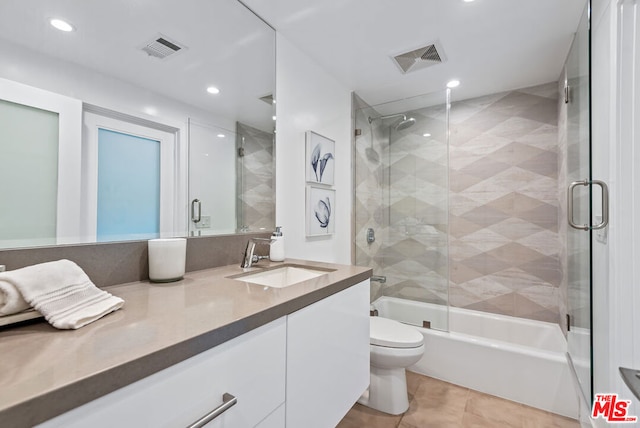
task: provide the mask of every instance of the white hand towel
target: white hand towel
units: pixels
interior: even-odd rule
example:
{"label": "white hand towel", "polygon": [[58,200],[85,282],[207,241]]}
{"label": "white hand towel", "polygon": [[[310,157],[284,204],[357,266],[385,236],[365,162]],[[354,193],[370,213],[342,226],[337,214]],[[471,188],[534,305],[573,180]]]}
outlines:
{"label": "white hand towel", "polygon": [[2,275],[5,275],[5,271],[0,274],[0,316],[10,315],[27,310],[30,306],[24,299],[16,287],[12,283],[2,280]]}
{"label": "white hand towel", "polygon": [[[105,315],[122,307],[125,301],[96,287],[82,269],[73,262],[66,260],[60,260],[0,273],[0,287],[3,297],[0,301],[0,309],[2,314],[9,314],[8,310],[25,310],[23,301],[41,313],[50,324],[59,329],[77,329],[98,319]],[[13,293],[12,288],[18,291],[21,296],[22,301]]]}

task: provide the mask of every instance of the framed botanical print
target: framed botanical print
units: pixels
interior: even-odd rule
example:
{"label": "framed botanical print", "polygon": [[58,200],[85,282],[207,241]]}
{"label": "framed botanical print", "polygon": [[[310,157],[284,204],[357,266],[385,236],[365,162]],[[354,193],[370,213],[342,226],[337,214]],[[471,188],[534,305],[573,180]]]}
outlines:
{"label": "framed botanical print", "polygon": [[335,156],[335,141],[311,131],[306,131],[306,181],[310,183],[322,184],[330,186],[334,184]]}
{"label": "framed botanical print", "polygon": [[315,236],[321,236],[332,235],[335,231],[335,190],[313,185],[308,185],[307,190],[306,221],[306,234],[308,237]]}

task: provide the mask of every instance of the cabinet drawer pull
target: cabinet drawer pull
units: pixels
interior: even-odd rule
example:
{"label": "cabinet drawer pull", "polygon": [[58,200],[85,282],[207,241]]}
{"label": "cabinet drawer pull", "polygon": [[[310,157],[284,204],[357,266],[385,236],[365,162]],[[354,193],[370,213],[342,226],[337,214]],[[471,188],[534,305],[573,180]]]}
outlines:
{"label": "cabinet drawer pull", "polygon": [[223,403],[219,406],[201,418],[197,421],[188,426],[187,428],[200,428],[204,426],[211,421],[232,407],[237,403],[237,397],[234,396],[228,393],[223,393]]}

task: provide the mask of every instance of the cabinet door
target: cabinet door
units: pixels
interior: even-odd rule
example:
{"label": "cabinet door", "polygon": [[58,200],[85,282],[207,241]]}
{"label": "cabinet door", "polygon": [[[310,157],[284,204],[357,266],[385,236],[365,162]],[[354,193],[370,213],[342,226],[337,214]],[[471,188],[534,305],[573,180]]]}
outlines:
{"label": "cabinet door", "polygon": [[367,280],[287,316],[287,388],[286,427],[323,428],[336,426],[369,385],[369,280]]}
{"label": "cabinet door", "polygon": [[284,317],[273,322],[100,398],[39,425],[40,428],[62,427],[67,428],[95,428],[132,427],[167,428],[186,427],[220,405],[224,392],[237,396],[237,403],[206,426],[221,428],[253,428],[283,403],[285,396],[286,321]]}
{"label": "cabinet door", "polygon": [[266,418],[257,425],[256,428],[285,428],[285,404],[283,404]]}

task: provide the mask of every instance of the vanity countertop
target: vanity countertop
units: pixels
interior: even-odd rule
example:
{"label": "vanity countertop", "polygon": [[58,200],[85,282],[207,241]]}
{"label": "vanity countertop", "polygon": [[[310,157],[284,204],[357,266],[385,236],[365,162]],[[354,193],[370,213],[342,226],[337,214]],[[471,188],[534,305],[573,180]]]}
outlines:
{"label": "vanity countertop", "polygon": [[[286,259],[284,263],[265,262],[248,269],[232,266],[190,272],[179,282],[159,284],[142,281],[107,287],[107,291],[126,300],[124,308],[78,330],[58,330],[43,322],[0,330],[0,422],[13,427],[32,426],[173,365],[206,350],[347,288],[369,278],[372,272],[370,268]],[[324,275],[284,288],[271,288],[227,278],[235,275],[279,266],[286,263],[333,270]]]}

